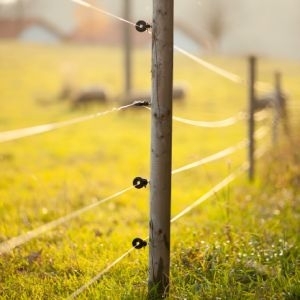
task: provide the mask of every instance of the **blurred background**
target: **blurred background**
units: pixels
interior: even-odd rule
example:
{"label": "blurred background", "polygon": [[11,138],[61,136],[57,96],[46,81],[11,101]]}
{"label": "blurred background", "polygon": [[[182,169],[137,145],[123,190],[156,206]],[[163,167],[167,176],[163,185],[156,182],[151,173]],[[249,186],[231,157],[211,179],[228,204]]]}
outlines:
{"label": "blurred background", "polygon": [[[185,1],[177,0],[175,4],[175,33],[176,43],[181,46],[185,46],[189,51],[195,51],[202,53],[208,53],[244,56],[248,54],[266,57],[296,59],[300,59],[300,2],[296,0],[193,0]],[[79,5],[69,0],[0,0],[0,39],[11,38],[29,42],[50,43],[72,42],[85,43],[102,43],[115,45],[121,42],[122,31],[118,30],[123,24],[93,10]],[[90,4],[120,16],[124,16],[124,6],[131,3],[130,21],[135,22],[140,19],[144,19],[151,23],[152,17],[152,1],[147,0],[113,0],[89,0]],[[135,35],[135,44],[142,45],[149,42],[149,38],[143,39],[143,35]]]}

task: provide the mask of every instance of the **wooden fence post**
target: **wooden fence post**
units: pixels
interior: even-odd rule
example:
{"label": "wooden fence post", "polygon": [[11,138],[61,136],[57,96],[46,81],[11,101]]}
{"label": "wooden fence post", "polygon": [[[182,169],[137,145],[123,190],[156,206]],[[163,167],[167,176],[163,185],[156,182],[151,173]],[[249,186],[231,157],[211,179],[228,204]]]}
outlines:
{"label": "wooden fence post", "polygon": [[248,151],[248,158],[249,166],[248,177],[251,182],[254,178],[254,166],[255,160],[254,162],[255,141],[254,137],[255,125],[255,118],[254,120],[255,106],[256,99],[255,95],[256,65],[256,58],[253,56],[249,57],[248,81],[248,111],[249,115],[248,122],[248,138],[249,142]]}
{"label": "wooden fence post", "polygon": [[168,295],[169,289],[170,247],[170,227],[171,205],[171,174],[172,152],[172,97],[173,75],[173,44],[174,0],[153,0],[152,48],[152,93],[151,116],[151,163],[150,186],[150,210],[149,233],[149,266],[148,299],[160,299]]}
{"label": "wooden fence post", "polygon": [[281,120],[283,127],[285,135],[290,138],[289,119],[288,121],[287,105],[286,101],[287,101],[286,97],[283,92],[282,89],[281,79],[282,77],[280,72],[275,72],[274,77],[275,98],[275,105],[278,105],[274,107],[277,109],[277,112],[274,112],[274,122],[276,121],[275,116],[277,119],[276,127],[277,125],[276,131],[273,135],[273,143],[276,143],[278,132],[277,134],[279,122]]}
{"label": "wooden fence post", "polygon": [[[123,32],[124,40],[124,94],[126,97],[130,95],[132,87],[132,41],[131,34],[132,28],[127,25],[129,24],[125,24],[124,27],[124,34]],[[131,16],[131,0],[124,0],[123,8],[124,12],[123,11],[124,19],[129,20],[130,20]]]}

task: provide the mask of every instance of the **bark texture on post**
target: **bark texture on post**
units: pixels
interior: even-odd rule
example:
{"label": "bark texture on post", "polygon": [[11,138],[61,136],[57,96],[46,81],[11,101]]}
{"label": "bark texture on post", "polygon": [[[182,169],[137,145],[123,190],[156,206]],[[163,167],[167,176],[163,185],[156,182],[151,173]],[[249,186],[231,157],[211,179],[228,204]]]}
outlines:
{"label": "bark texture on post", "polygon": [[151,118],[151,164],[150,187],[150,214],[149,235],[150,239],[149,248],[149,280],[148,284],[149,292],[149,299],[158,299],[167,296],[169,288],[170,248],[170,225],[171,191],[171,173],[172,151],[172,96],[173,74],[173,24],[174,4],[174,0],[153,0],[152,48],[152,101]]}
{"label": "bark texture on post", "polygon": [[255,124],[254,116],[255,110],[255,105],[256,99],[255,95],[256,65],[256,58],[252,56],[249,58],[248,91],[248,109],[249,113],[248,126],[248,137],[249,141],[248,154],[249,169],[248,176],[251,182],[254,178],[254,160],[255,142],[254,138]]}

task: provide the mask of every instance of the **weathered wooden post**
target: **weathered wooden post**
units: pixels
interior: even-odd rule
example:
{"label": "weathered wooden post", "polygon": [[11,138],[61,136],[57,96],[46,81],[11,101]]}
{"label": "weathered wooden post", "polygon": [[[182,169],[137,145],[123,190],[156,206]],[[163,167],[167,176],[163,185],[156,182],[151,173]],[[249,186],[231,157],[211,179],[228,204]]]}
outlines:
{"label": "weathered wooden post", "polygon": [[282,118],[283,105],[282,101],[281,84],[281,78],[280,73],[276,72],[274,74],[274,90],[273,109],[273,115],[272,134],[272,140],[274,147],[277,143],[278,137],[278,127],[281,116]]}
{"label": "weathered wooden post", "polygon": [[[124,94],[126,97],[130,95],[132,87],[132,38],[131,34],[132,28],[129,27],[127,23],[124,26],[124,31],[123,35],[124,39]],[[123,10],[124,19],[129,20],[131,19],[131,0],[124,0],[123,8],[124,12]]]}
{"label": "weathered wooden post", "polygon": [[150,187],[150,210],[149,233],[149,270],[148,293],[149,299],[160,299],[168,295],[169,287],[170,251],[171,180],[172,144],[172,96],[173,74],[173,26],[174,0],[153,0],[152,48],[152,82],[151,127],[151,164]]}
{"label": "weathered wooden post", "polygon": [[249,57],[248,81],[248,111],[249,115],[248,122],[248,138],[249,142],[248,151],[248,158],[249,166],[248,177],[251,182],[254,178],[254,166],[255,160],[254,162],[255,141],[254,137],[255,125],[255,121],[254,117],[255,109],[255,105],[256,99],[255,95],[256,65],[256,59],[253,55]]}

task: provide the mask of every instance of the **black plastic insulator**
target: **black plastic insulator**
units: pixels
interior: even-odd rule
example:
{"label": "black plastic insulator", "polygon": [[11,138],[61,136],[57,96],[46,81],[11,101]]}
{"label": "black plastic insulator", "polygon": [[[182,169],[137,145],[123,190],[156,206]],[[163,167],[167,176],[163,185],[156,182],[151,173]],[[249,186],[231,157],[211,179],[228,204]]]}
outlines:
{"label": "black plastic insulator", "polygon": [[134,240],[133,238],[132,245],[135,249],[141,249],[147,246],[147,242],[140,238],[135,238]]}
{"label": "black plastic insulator", "polygon": [[146,22],[142,20],[138,20],[140,21],[137,21],[135,27],[138,32],[144,32],[152,27],[151,26],[151,25]]}
{"label": "black plastic insulator", "polygon": [[135,188],[140,189],[147,186],[148,182],[148,180],[141,177],[135,177],[133,181],[133,184]]}

